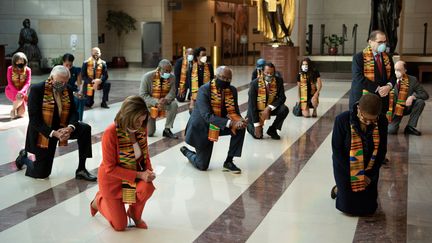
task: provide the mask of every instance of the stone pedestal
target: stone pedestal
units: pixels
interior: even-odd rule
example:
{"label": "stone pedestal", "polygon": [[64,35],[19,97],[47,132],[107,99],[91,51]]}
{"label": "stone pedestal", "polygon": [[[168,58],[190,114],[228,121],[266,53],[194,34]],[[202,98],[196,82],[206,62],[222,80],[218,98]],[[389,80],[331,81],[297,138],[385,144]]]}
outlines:
{"label": "stone pedestal", "polygon": [[296,82],[296,78],[299,71],[299,65],[297,59],[299,52],[299,47],[293,47],[285,46],[273,47],[270,45],[262,45],[261,55],[267,62],[271,62],[276,66],[276,71],[280,72],[283,78],[284,82],[291,83]]}
{"label": "stone pedestal", "polygon": [[32,73],[32,75],[41,75],[42,73],[40,65],[40,61],[31,60],[33,61],[29,61],[28,65],[31,69]]}

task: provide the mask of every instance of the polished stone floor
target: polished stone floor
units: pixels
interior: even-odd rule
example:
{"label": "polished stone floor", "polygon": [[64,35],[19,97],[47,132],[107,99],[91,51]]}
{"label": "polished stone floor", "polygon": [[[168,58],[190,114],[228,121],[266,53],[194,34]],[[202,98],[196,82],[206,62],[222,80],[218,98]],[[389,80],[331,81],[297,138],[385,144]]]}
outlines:
{"label": "polished stone floor", "polygon": [[[421,137],[406,136],[402,133],[389,136],[388,151],[389,164],[382,166],[379,187],[379,209],[375,215],[367,217],[353,217],[345,215],[335,209],[335,201],[330,198],[330,189],[334,185],[331,156],[331,135],[334,117],[348,108],[348,94],[350,87],[350,78],[326,78],[323,73],[324,87],[321,93],[317,118],[299,118],[289,114],[282,128],[280,142],[271,139],[255,140],[246,133],[242,157],[234,160],[243,172],[240,176],[221,172],[230,138],[223,137],[215,145],[209,171],[203,172],[194,169],[182,155],[178,149],[185,144],[183,132],[189,116],[186,103],[179,103],[179,111],[172,131],[180,135],[180,139],[174,140],[161,137],[165,119],[157,120],[157,130],[154,137],[149,138],[149,149],[153,166],[158,176],[154,182],[157,189],[147,204],[142,217],[150,227],[147,231],[131,227],[125,232],[115,232],[101,215],[90,217],[89,204],[97,190],[97,184],[73,179],[78,162],[77,143],[72,141],[66,148],[57,149],[52,172],[48,180],[35,180],[24,176],[24,171],[17,171],[14,162],[18,152],[24,145],[28,117],[10,121],[8,116],[11,106],[4,94],[0,94],[0,233],[0,242],[170,242],[368,242],[432,242],[432,164],[431,137],[432,107],[429,100],[417,127],[424,133]],[[112,121],[124,98],[129,95],[138,94],[140,76],[150,69],[131,68],[122,70],[109,70],[112,87],[109,104],[111,109],[101,109],[99,101],[94,108],[85,111],[83,121],[92,125],[93,158],[87,160],[87,169],[96,172],[101,160],[101,136],[104,130]],[[239,104],[244,116],[246,111],[248,84],[253,67],[234,67],[233,85],[239,89]],[[297,90],[293,84],[286,84],[287,105],[291,110],[297,99]],[[35,75],[32,82],[38,82],[47,77]],[[430,82],[424,86],[432,95],[432,86]],[[334,77],[339,75],[328,74],[327,77]]]}

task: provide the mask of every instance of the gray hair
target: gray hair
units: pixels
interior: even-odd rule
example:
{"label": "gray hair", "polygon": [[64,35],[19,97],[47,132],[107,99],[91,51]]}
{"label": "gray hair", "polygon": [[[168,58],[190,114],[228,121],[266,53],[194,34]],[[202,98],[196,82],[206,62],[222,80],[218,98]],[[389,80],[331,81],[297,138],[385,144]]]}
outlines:
{"label": "gray hair", "polygon": [[163,59],[159,62],[158,67],[159,69],[163,67],[168,66],[172,67],[172,65],[170,61],[166,59]]}
{"label": "gray hair", "polygon": [[62,65],[59,65],[55,66],[52,70],[50,74],[50,77],[57,76],[57,75],[61,76],[68,77],[69,80],[70,76],[70,73],[68,69],[69,68],[67,68]]}
{"label": "gray hair", "polygon": [[14,54],[12,58],[12,66],[16,68],[16,62],[19,60],[23,60],[25,65],[29,64],[28,63],[28,61],[26,55],[22,52],[18,52]]}
{"label": "gray hair", "polygon": [[231,67],[230,69],[228,66],[220,66],[216,68],[216,72],[215,75],[219,77],[222,73],[225,68],[229,69],[231,72],[232,73]]}

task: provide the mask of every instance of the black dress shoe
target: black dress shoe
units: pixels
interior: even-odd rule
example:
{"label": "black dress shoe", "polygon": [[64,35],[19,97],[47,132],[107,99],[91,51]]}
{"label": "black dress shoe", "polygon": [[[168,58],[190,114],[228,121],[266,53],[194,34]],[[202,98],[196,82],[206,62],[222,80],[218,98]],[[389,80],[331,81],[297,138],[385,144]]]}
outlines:
{"label": "black dress shoe", "polygon": [[180,149],[181,153],[185,156],[186,156],[186,154],[189,150],[186,146],[182,146]]}
{"label": "black dress shoe", "polygon": [[20,150],[19,154],[15,161],[15,164],[18,170],[21,170],[24,163],[23,164],[22,159],[27,157],[27,152],[23,149],[21,150]]}
{"label": "black dress shoe", "polygon": [[173,134],[169,128],[165,128],[163,132],[163,136],[166,137],[176,139],[178,139],[178,136]]}
{"label": "black dress shoe", "polygon": [[419,131],[415,128],[411,126],[406,126],[405,130],[404,131],[405,134],[411,134],[417,136],[421,136],[421,132]]}
{"label": "black dress shoe", "polygon": [[96,181],[97,179],[97,177],[91,174],[85,169],[84,170],[76,171],[76,177],[74,178],[78,179],[90,181]]}
{"label": "black dress shoe", "polygon": [[241,173],[241,169],[236,166],[232,161],[225,161],[223,167],[223,171],[226,172],[230,172],[234,174],[239,174]]}
{"label": "black dress shoe", "polygon": [[101,105],[102,108],[104,108],[108,109],[109,107],[106,102],[102,102]]}
{"label": "black dress shoe", "polygon": [[337,186],[335,185],[331,190],[331,198],[334,199],[337,197]]}
{"label": "black dress shoe", "polygon": [[278,135],[277,130],[272,128],[271,126],[267,131],[267,133],[272,139],[276,140],[280,140],[281,137]]}

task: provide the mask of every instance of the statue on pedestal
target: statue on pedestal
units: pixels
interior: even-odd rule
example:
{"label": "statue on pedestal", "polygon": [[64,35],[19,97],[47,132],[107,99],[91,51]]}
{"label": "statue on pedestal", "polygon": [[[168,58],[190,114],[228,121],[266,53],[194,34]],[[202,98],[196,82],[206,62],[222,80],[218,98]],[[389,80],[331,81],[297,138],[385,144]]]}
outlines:
{"label": "statue on pedestal", "polygon": [[19,48],[14,52],[24,52],[28,59],[30,63],[32,61],[36,61],[39,63],[42,57],[40,50],[37,45],[38,41],[38,38],[35,30],[31,28],[30,27],[30,20],[26,18],[23,22],[23,27],[20,32],[19,41]]}
{"label": "statue on pedestal", "polygon": [[[294,26],[295,8],[295,0],[254,0],[257,2],[258,14],[258,30],[262,32],[266,38],[270,39],[274,42],[278,42],[281,40],[286,43],[290,46],[293,46],[293,43],[290,37],[292,30]],[[278,23],[277,25],[276,20]]]}

